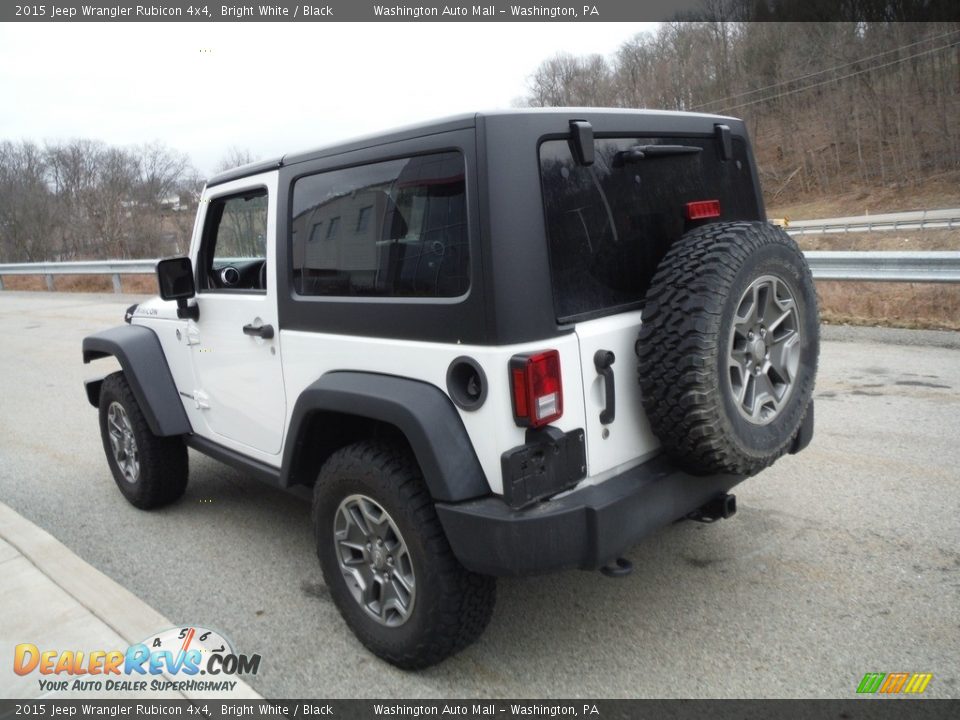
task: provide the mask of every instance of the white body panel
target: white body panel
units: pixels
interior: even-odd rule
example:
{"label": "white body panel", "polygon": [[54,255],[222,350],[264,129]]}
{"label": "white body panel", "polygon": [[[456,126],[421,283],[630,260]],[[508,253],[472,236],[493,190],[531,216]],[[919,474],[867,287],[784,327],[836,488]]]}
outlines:
{"label": "white body panel", "polygon": [[[172,302],[165,302],[157,298],[140,304],[133,319],[133,324],[147,325],[155,332],[161,344],[170,371],[192,428],[196,432],[205,427],[205,419],[192,398],[192,392],[195,387],[194,372],[190,350],[187,344],[187,321],[176,318],[176,304]],[[156,315],[144,314],[144,311],[159,311]]]}
{"label": "white body panel", "polygon": [[[615,468],[620,472],[654,455],[661,445],[652,432],[644,410],[638,385],[635,346],[641,322],[640,310],[610,316],[577,324],[576,333],[579,339],[583,377],[582,382],[586,422],[588,472],[590,476],[602,475]],[[593,355],[600,349],[613,352],[616,358],[613,365],[616,403],[614,421],[604,426],[600,421],[600,415],[606,405],[604,378],[596,371]]]}
{"label": "white body panel", "polygon": [[462,355],[470,356],[480,364],[486,374],[488,393],[483,406],[475,411],[458,410],[493,493],[502,494],[501,455],[507,450],[524,443],[525,430],[514,423],[508,368],[509,359],[514,354],[553,348],[559,350],[564,391],[564,414],[554,425],[565,431],[584,427],[582,396],[579,391],[580,379],[579,349],[576,336],[572,334],[542,342],[518,345],[490,347],[418,342],[293,331],[283,331],[281,335],[284,349],[284,376],[287,393],[288,422],[294,404],[302,391],[326,372],[337,370],[363,371],[400,376],[427,382],[446,392],[446,373],[451,361]]}
{"label": "white body panel", "polygon": [[275,299],[271,309],[266,297],[253,295],[233,296],[199,295],[200,317],[196,324],[199,331],[199,342],[191,347],[195,376],[195,402],[209,406],[202,413],[206,427],[205,435],[220,443],[234,442],[245,447],[234,447],[246,453],[252,450],[274,455],[281,451],[285,414],[285,397],[278,337],[263,339],[242,334],[242,327],[246,324],[277,326]]}

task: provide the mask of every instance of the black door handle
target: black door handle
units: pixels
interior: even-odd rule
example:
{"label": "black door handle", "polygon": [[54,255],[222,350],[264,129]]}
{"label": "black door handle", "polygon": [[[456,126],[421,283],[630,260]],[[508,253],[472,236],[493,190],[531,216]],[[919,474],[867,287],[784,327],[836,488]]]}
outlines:
{"label": "black door handle", "polygon": [[600,349],[594,354],[594,362],[597,372],[603,377],[605,386],[605,408],[600,414],[600,422],[605,425],[611,423],[615,418],[616,407],[614,373],[611,366],[615,361],[615,356],[613,352]]}
{"label": "black door handle", "polygon": [[242,329],[244,334],[252,336],[257,336],[263,339],[271,339],[274,335],[274,330],[272,326],[268,324],[256,326],[252,324],[245,324]]}

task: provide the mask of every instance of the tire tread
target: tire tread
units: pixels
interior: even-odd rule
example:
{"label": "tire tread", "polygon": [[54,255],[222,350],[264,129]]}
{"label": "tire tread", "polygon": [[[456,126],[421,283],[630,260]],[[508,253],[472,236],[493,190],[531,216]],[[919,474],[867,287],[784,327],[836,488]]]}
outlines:
{"label": "tire tread", "polygon": [[134,431],[140,457],[140,478],[135,488],[117,474],[108,437],[102,429],[104,447],[110,467],[118,486],[131,504],[145,510],[157,508],[170,504],[182,496],[187,486],[189,473],[187,449],[180,437],[160,437],[153,434],[122,371],[106,376],[101,387],[100,397],[101,429],[106,411],[112,401],[117,400],[123,405]]}
{"label": "tire tread", "polygon": [[[715,223],[691,231],[672,246],[659,265],[645,297],[642,325],[636,348],[639,361],[638,373],[643,405],[653,429],[667,453],[685,468],[698,474],[721,473],[753,475],[776,461],[789,449],[792,435],[771,452],[751,454],[732,438],[723,414],[720,381],[715,369],[719,353],[725,352],[719,328],[737,275],[750,255],[771,242],[782,244],[796,255],[803,270],[802,282],[813,288],[813,278],[795,241],[779,228],[756,222]],[[815,364],[812,372],[804,373],[796,391],[805,399],[788,425],[799,427],[808,406],[815,375]],[[818,326],[811,341],[818,344]]]}
{"label": "tire tread", "polygon": [[[365,440],[338,450],[324,464],[314,490],[313,513],[315,520],[320,516],[326,488],[339,478],[376,476],[386,485],[392,486],[403,509],[414,521],[428,556],[425,560],[436,573],[441,594],[429,633],[423,633],[415,645],[402,651],[386,650],[364,631],[351,623],[348,614],[338,607],[361,641],[373,653],[404,669],[419,669],[433,665],[462,650],[478,638],[489,623],[495,606],[496,586],[494,578],[470,572],[463,568],[452,552],[417,464],[409,452],[399,444],[377,440]],[[328,584],[339,580],[335,577],[326,577]],[[317,527],[318,543],[322,541]]]}

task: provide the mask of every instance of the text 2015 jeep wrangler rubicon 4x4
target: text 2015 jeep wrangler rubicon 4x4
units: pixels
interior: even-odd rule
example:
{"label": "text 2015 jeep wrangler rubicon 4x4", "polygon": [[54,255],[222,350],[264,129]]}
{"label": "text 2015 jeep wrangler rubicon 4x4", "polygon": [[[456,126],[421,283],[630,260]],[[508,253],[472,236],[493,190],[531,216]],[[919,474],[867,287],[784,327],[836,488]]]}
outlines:
{"label": "text 2015 jeep wrangler rubicon 4x4", "polygon": [[84,338],[83,361],[114,355],[123,370],[86,384],[87,396],[98,409],[104,449],[118,488],[134,506],[146,509],[172,502],[185,492],[190,447],[283,488],[312,487],[316,548],[330,594],[349,626],[372,652],[404,668],[435,664],[477,638],[492,616],[496,577],[574,568],[628,572],[622,552],[656,529],[685,516],[723,518],[735,510],[730,488],[811,441],[819,330],[814,287],[804,257],[783,230],[767,223],[744,123],[734,118],[669,112],[557,109],[470,114],[239,168],[212,179],[204,190],[189,256],[158,264],[160,297],[127,310],[127,324]]}

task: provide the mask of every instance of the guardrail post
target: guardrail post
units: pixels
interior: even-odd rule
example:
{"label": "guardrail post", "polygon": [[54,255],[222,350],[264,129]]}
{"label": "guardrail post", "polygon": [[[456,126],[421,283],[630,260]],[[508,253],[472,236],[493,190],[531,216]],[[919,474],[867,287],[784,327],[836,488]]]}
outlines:
{"label": "guardrail post", "polygon": [[114,273],[112,276],[113,287],[114,293],[118,293],[118,294],[122,292],[121,279],[119,273]]}
{"label": "guardrail post", "polygon": [[0,291],[2,291],[4,289],[2,276],[0,276]]}
{"label": "guardrail post", "polygon": [[47,290],[51,292],[55,290],[54,283],[54,279],[52,274],[47,274],[45,275]]}

